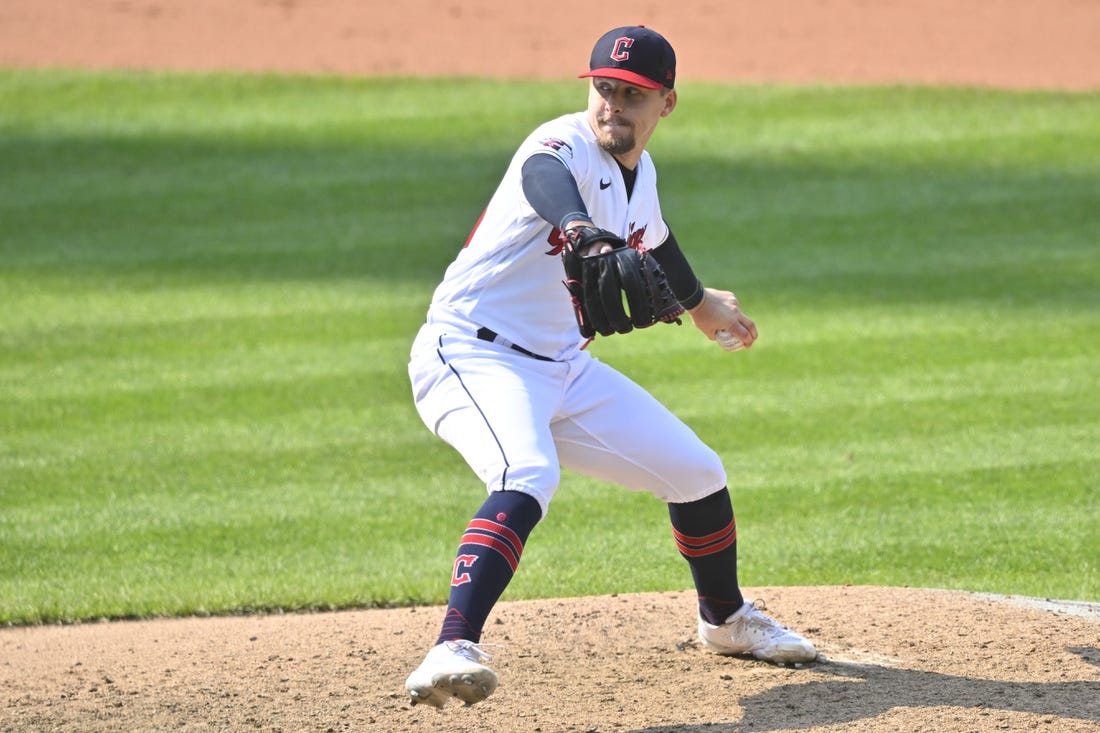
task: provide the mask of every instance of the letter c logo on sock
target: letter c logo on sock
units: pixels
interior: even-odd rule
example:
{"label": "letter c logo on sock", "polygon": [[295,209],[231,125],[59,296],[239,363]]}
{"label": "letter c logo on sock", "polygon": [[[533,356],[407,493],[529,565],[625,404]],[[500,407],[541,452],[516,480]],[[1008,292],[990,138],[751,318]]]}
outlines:
{"label": "letter c logo on sock", "polygon": [[471,578],[468,571],[479,558],[479,556],[470,554],[462,554],[457,557],[455,561],[453,575],[451,583],[452,587],[471,582]]}

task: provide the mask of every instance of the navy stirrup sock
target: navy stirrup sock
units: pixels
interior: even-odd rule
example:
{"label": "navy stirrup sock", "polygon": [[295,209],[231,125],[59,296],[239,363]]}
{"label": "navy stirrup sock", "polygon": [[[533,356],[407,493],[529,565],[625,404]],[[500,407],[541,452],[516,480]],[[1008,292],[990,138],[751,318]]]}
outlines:
{"label": "navy stirrup sock", "polygon": [[493,491],[469,524],[460,542],[453,570],[448,608],[437,643],[461,638],[478,643],[486,619],[516,571],[527,538],[542,516],[541,507],[531,495],[513,491]]}
{"label": "navy stirrup sock", "polygon": [[699,598],[700,615],[710,624],[719,625],[741,608],[744,602],[739,586],[737,575],[736,525],[728,489],[724,489],[695,502],[668,505],[674,535],[679,552],[689,563]]}

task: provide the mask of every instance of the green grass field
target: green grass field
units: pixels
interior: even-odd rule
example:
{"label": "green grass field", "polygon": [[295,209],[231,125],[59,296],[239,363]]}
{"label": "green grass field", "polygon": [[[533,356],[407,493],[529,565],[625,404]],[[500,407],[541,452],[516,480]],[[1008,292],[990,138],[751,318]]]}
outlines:
{"label": "green grass field", "polygon": [[[437,281],[483,207],[518,142],[538,121],[583,105],[584,84],[0,71],[0,623],[442,602],[456,541],[484,492],[460,458],[419,424],[404,374],[407,350]],[[666,216],[705,281],[736,290],[763,337],[751,352],[728,356],[689,328],[661,327],[596,343],[592,349],[654,391],[693,426],[726,460],[739,521],[742,582],[757,585],[884,584],[1100,599],[1100,94],[1015,93],[963,89],[742,87],[683,83],[680,104],[652,141]],[[691,579],[669,536],[665,509],[653,499],[568,474],[550,513],[534,534],[507,599],[687,588]]]}

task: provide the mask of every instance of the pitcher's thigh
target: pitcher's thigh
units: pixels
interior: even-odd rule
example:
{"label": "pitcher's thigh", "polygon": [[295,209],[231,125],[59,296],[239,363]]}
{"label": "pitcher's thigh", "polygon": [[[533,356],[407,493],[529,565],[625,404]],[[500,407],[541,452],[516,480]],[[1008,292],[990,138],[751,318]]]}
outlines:
{"label": "pitcher's thigh", "polygon": [[455,448],[490,491],[505,490],[520,491],[535,496],[545,512],[560,480],[559,462],[549,426],[548,409],[539,394],[547,389],[538,379],[499,367],[494,360],[464,355],[441,364],[432,381],[431,388],[417,398],[417,407],[424,422],[443,440]]}
{"label": "pitcher's thigh", "polygon": [[583,474],[618,484],[635,491],[646,491],[667,502],[686,502],[703,498],[725,487],[727,478],[720,457],[695,434],[693,430],[644,389],[611,368],[602,365],[599,379],[593,380],[593,389],[599,389],[603,395],[589,401],[586,408],[554,423],[552,428],[562,466]]}

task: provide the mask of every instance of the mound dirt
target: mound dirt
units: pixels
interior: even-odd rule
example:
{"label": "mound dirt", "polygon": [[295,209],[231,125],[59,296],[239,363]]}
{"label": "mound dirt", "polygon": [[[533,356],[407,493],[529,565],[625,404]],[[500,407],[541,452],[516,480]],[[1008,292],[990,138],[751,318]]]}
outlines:
{"label": "mound dirt", "polygon": [[434,640],[444,609],[429,607],[316,614],[164,620],[0,630],[0,729],[15,731],[367,731],[725,733],[736,731],[1047,731],[1054,733],[1100,731],[1100,623],[1079,613],[1028,606],[1002,598],[948,591],[873,587],[778,587],[748,589],[776,618],[813,638],[822,657],[815,663],[796,668],[710,654],[700,647],[694,633],[694,595],[686,592],[507,602],[499,606],[483,639],[502,681],[495,695],[470,709],[454,703],[442,710],[409,704],[402,683]]}

